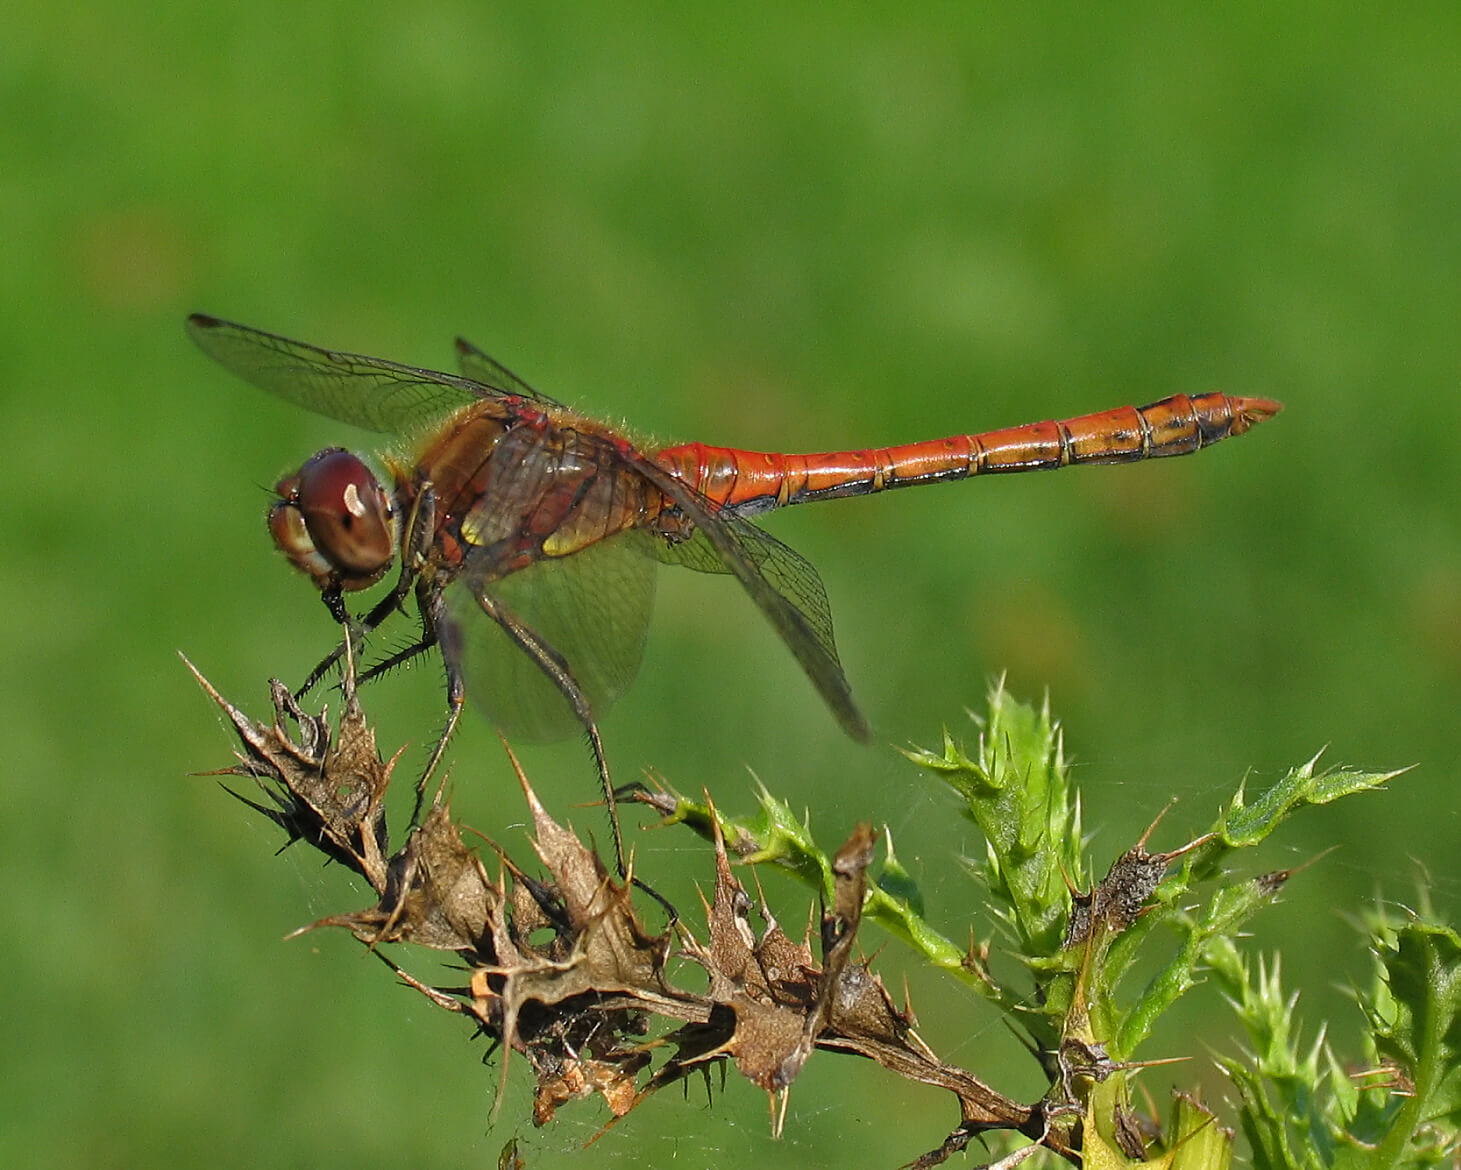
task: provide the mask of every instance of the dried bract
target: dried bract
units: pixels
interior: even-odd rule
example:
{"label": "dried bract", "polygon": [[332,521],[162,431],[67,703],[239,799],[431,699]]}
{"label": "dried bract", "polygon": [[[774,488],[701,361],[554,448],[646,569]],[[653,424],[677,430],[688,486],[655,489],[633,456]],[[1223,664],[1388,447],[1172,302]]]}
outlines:
{"label": "dried bract", "polygon": [[[966,1071],[939,1061],[914,1031],[911,1012],[898,1007],[867,962],[854,956],[876,836],[870,826],[860,825],[832,860],[833,900],[820,917],[816,955],[809,936],[794,941],[736,878],[719,826],[714,834],[713,881],[702,939],[681,921],[659,934],[647,930],[635,913],[632,882],[617,880],[576,834],[550,817],[513,758],[531,818],[540,876],[532,876],[498,849],[501,874],[496,880],[465,842],[441,794],[395,852],[389,854],[384,801],[395,761],[383,761],[360,707],[347,660],[340,725],[333,731],[325,715],[309,716],[280,684],[272,684],[273,724],[253,723],[197,676],[232,722],[244,747],[227,775],[248,775],[260,785],[269,802],[245,801],[285,829],[366,878],[378,896],[375,906],[320,919],[310,927],[341,926],[371,948],[403,942],[452,953],[470,973],[459,987],[434,987],[385,960],[403,981],[443,1007],[471,1018],[484,1034],[525,1057],[536,1079],[533,1120],[541,1126],[569,1101],[597,1094],[617,1120],[658,1089],[727,1062],[770,1096],[774,1126],[779,1130],[790,1088],[814,1050],[853,1053],[875,1061],[897,1075],[944,1089],[959,1100],[961,1125],[947,1141],[916,1164],[932,1166],[986,1130],[1010,1129],[1039,1140],[1045,1131],[1040,1109],[1010,1101]],[[680,987],[666,972],[676,955],[701,966],[709,979],[703,993]]]}

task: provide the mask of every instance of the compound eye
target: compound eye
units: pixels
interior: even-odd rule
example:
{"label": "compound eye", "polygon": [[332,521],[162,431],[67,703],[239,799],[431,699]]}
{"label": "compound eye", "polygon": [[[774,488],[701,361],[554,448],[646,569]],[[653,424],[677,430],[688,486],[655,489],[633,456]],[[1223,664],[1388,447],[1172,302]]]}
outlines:
{"label": "compound eye", "polygon": [[342,449],[330,449],[316,454],[303,466],[297,476],[279,485],[286,504],[297,508],[315,550],[339,573],[341,588],[350,589],[365,588],[379,578],[392,561],[395,550],[395,523],[391,500],[368,467],[355,455]]}

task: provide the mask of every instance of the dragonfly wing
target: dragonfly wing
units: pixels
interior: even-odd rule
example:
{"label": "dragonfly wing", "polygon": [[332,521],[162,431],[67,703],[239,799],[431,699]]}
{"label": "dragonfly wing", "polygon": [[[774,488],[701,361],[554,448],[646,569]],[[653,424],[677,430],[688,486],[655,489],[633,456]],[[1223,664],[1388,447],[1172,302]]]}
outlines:
{"label": "dragonfly wing", "polygon": [[543,406],[562,406],[559,402],[536,390],[500,363],[465,339],[458,337],[455,343],[461,373],[468,379],[508,394],[519,396]]}
{"label": "dragonfly wing", "polygon": [[201,314],[193,314],[186,325],[191,336],[206,354],[246,381],[319,414],[369,430],[408,435],[458,409],[491,396],[493,390],[462,376],[402,365],[384,360],[327,350]]}
{"label": "dragonfly wing", "polygon": [[533,742],[552,742],[584,730],[559,688],[481,609],[476,596],[484,591],[503,604],[566,663],[596,717],[602,716],[631,683],[639,668],[652,611],[656,569],[650,534],[631,530],[567,556],[543,559],[507,577],[484,584],[474,579],[469,566],[446,592],[447,611],[456,635],[452,652],[458,655],[468,695],[506,736]]}
{"label": "dragonfly wing", "polygon": [[673,544],[659,544],[654,552],[660,560],[704,572],[730,573],[738,579],[790,649],[849,736],[866,743],[872,734],[854,699],[837,655],[830,609],[824,587],[815,568],[797,552],[748,521],[714,510],[693,489],[654,464],[640,459],[640,470],[697,526],[692,538]]}

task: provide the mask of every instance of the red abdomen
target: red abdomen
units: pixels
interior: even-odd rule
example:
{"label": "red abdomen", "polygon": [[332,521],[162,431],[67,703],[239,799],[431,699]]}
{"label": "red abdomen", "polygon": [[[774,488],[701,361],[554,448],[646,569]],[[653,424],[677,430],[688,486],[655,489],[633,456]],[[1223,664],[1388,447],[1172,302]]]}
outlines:
{"label": "red abdomen", "polygon": [[691,443],[661,450],[654,459],[718,506],[746,515],[810,500],[855,495],[981,474],[1044,470],[1082,463],[1119,463],[1191,453],[1230,436],[1240,434],[1282,409],[1276,401],[1212,393],[1193,397],[1177,395],[1143,407],[1128,406],[1082,416],[884,448],[801,454],[756,452]]}

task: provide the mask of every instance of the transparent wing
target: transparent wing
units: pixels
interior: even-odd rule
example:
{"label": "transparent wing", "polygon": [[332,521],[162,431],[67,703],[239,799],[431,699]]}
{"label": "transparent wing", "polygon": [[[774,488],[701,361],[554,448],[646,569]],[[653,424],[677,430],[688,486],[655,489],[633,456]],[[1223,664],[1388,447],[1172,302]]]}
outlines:
{"label": "transparent wing", "polygon": [[830,610],[822,582],[814,567],[795,551],[746,520],[715,511],[693,489],[648,460],[638,457],[635,465],[697,525],[693,537],[674,545],[659,544],[654,551],[659,560],[704,572],[723,572],[735,575],[787,645],[849,736],[866,742],[872,734],[854,699],[837,655]]}
{"label": "transparent wing", "polygon": [[[781,596],[792,604],[806,620],[806,624],[822,651],[836,660],[836,652],[830,608],[820,576],[812,565],[797,552],[748,521],[724,516],[720,525],[729,532],[740,552]],[[727,574],[733,572],[701,529],[690,540],[674,545],[660,545],[656,551],[657,558],[666,563],[675,564],[701,572]]]}
{"label": "transparent wing", "polygon": [[460,336],[455,343],[461,373],[468,379],[494,389],[524,398],[544,406],[562,406],[559,402],[537,391],[496,360]]}
{"label": "transparent wing", "polygon": [[373,431],[407,435],[458,409],[492,395],[493,390],[466,377],[407,366],[375,358],[331,351],[196,313],[186,322],[190,335],[206,354],[246,381],[316,413]]}
{"label": "transparent wing", "polygon": [[569,556],[545,559],[483,587],[465,573],[446,590],[447,610],[458,641],[456,646],[468,696],[507,737],[545,743],[582,732],[583,728],[555,683],[479,609],[475,591],[489,590],[565,661],[598,719],[629,687],[639,668],[653,606],[656,568],[652,536],[629,530]]}

